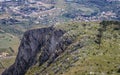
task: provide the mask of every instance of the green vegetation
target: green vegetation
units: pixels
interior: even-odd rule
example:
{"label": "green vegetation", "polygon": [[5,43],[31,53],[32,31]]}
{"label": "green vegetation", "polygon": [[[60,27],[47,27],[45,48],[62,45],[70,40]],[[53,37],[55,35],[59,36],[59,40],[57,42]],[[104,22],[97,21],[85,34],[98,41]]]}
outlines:
{"label": "green vegetation", "polygon": [[88,17],[97,15],[98,12],[99,14],[99,9],[96,7],[87,6],[83,4],[82,5],[77,3],[66,3],[66,7],[65,10],[69,12],[63,14],[63,16],[67,17],[68,18],[74,18],[80,16],[80,15]]}
{"label": "green vegetation", "polygon": [[[52,75],[103,75],[101,74],[110,75],[119,75],[120,65],[120,55],[119,57],[120,49],[120,22],[116,21],[104,21],[102,22],[83,22],[63,23],[65,24],[56,25],[55,28],[61,29],[66,31],[66,32],[63,37],[64,38],[68,38],[72,40],[72,44],[68,47],[67,47],[66,51],[57,58],[51,65],[47,67],[47,64],[45,63],[41,66],[36,65],[30,68],[26,74],[27,75],[36,75],[34,74],[41,75],[47,75],[45,74]],[[97,42],[96,41],[96,40],[100,42],[99,43]]]}
{"label": "green vegetation", "polygon": [[81,16],[86,17],[90,17],[95,16],[99,17],[102,12],[113,11],[115,13],[116,13],[117,18],[119,21],[119,15],[118,10],[119,12],[119,6],[120,2],[119,1],[115,1],[109,2],[105,0],[98,0],[100,1],[96,0],[83,0],[85,1],[81,0],[74,0],[72,1],[66,0],[66,3],[64,3],[64,6],[66,6],[66,8],[64,8],[67,12],[62,15],[68,18],[75,18],[81,15]]}
{"label": "green vegetation", "polygon": [[[9,33],[7,33],[2,30],[0,30],[0,75],[1,75],[1,72],[7,68],[11,65],[12,65],[15,60],[16,55],[18,51],[19,42],[19,38]],[[7,55],[6,57],[4,54],[5,52]]]}
{"label": "green vegetation", "polygon": [[12,65],[15,60],[15,57],[11,57],[13,58],[9,58],[1,59],[1,64],[2,64],[4,69],[10,67],[8,66]]}
{"label": "green vegetation", "polygon": [[[0,53],[3,52],[7,51],[8,52],[10,53],[14,51],[17,52],[17,50],[19,43],[19,39],[11,34],[7,33],[4,33],[0,34]],[[11,52],[11,50],[12,50],[12,51]]]}
{"label": "green vegetation", "polygon": [[15,56],[10,56],[12,57],[3,58],[5,59],[0,59],[0,74],[6,69],[11,66],[14,62],[15,60]]}
{"label": "green vegetation", "polygon": [[54,74],[58,75],[62,74],[67,75],[87,75],[91,74],[96,75],[119,75],[120,73],[120,42],[120,22],[118,21],[114,21],[92,22],[74,22],[64,23],[62,22],[74,21],[89,21],[96,20],[98,21],[106,19],[109,20],[120,20],[120,1],[115,1],[109,2],[106,0],[36,0],[38,1],[42,1],[43,3],[38,5],[39,2],[33,3],[26,5],[23,4],[24,2],[17,5],[15,1],[15,5],[8,2],[2,4],[0,10],[0,54],[1,56],[4,52],[9,54],[10,58],[6,58],[0,59],[0,73],[4,69],[13,64],[18,48],[19,42],[23,33],[27,30],[34,28],[38,28],[59,23],[63,23],[55,26],[55,28],[61,29],[66,31],[66,32],[63,37],[63,39],[68,38],[72,40],[72,44],[67,48],[65,52],[58,57],[55,62],[54,62],[48,67],[46,67],[46,63],[41,66],[36,65],[30,68],[26,75],[34,75],[38,73],[41,73],[42,75],[49,74],[54,75]]}

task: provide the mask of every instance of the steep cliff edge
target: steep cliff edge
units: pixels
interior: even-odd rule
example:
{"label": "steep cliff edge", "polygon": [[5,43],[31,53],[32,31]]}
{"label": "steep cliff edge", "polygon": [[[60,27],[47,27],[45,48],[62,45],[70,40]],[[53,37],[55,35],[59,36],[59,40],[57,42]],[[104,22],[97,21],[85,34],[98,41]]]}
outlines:
{"label": "steep cliff edge", "polygon": [[46,28],[36,29],[25,32],[19,48],[19,50],[15,63],[9,68],[4,71],[2,75],[104,75],[119,75],[120,73],[120,54],[119,56],[120,50],[120,22],[118,21],[104,21],[102,22],[81,22],[83,23],[78,22],[74,22],[66,23]]}
{"label": "steep cliff edge", "polygon": [[[24,33],[23,38],[22,37],[21,43],[19,47],[19,51],[16,59],[14,64],[8,68],[8,69],[4,71],[2,75],[24,75],[29,68],[30,67],[35,64],[39,62],[39,66],[41,65],[48,60],[49,60],[48,65],[48,66],[54,61],[57,56],[65,50],[65,46],[62,46],[66,44],[64,42],[62,38],[62,37],[65,32],[66,31],[58,30],[60,29],[56,30],[56,29],[52,27],[47,27],[49,28],[45,28],[30,30]],[[68,45],[70,42],[71,41],[68,41]]]}

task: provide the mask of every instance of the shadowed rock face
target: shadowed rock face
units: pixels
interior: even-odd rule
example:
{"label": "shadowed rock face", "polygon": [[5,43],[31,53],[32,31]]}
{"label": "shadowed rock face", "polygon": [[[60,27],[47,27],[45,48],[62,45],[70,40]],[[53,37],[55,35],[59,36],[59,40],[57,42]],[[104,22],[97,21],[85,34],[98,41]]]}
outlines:
{"label": "shadowed rock face", "polygon": [[47,27],[49,28],[36,29],[25,32],[25,33],[21,41],[21,43],[19,47],[19,51],[14,64],[7,69],[1,74],[4,75],[24,75],[29,68],[37,63],[39,63],[40,66],[47,61],[48,61],[48,66],[54,61],[56,57],[60,55],[60,53],[61,53],[65,50],[65,46],[63,45],[68,45],[72,42],[69,40],[67,41],[66,39],[65,42],[62,38],[62,37],[65,32],[61,30],[56,30],[56,29],[52,27]]}

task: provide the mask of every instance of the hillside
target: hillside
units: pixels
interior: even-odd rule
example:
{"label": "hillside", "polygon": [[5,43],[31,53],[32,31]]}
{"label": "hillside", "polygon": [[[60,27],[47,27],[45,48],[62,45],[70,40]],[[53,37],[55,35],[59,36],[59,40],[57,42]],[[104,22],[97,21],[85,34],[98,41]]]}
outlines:
{"label": "hillside", "polygon": [[120,66],[120,59],[119,55],[120,45],[120,24],[104,23],[104,22],[102,23],[107,25],[105,27],[103,24],[103,26],[98,23],[83,23],[75,22],[77,23],[72,23],[61,25],[56,26],[56,28],[58,28],[63,29],[67,31],[64,35],[66,37],[72,40],[72,43],[66,48],[64,53],[62,54],[57,58],[55,60],[50,66],[47,66],[47,62],[42,65],[43,66],[38,66],[37,64],[32,67],[27,71],[26,75],[32,75],[36,74],[40,75],[44,75],[48,74],[49,75],[70,75],[84,75],[91,74],[102,75],[100,74],[110,75],[114,74],[115,75],[119,75],[120,73],[119,69],[120,69],[119,64]]}
{"label": "hillside", "polygon": [[[16,69],[14,73],[20,72],[23,71],[22,73],[28,75],[46,74],[57,75],[61,74],[66,75],[75,75],[94,74],[99,75],[103,74],[108,75],[112,74],[115,75],[119,75],[120,69],[119,55],[120,51],[120,41],[120,23],[119,25],[120,17],[120,0],[0,0],[0,74],[5,70],[4,74],[10,71],[5,69],[9,67],[13,69]],[[36,51],[33,46],[37,44],[37,38],[42,39],[40,43],[42,47],[39,47],[38,52],[39,53],[33,54],[36,55],[37,54],[38,57],[33,57],[33,61],[32,59],[29,64],[29,61],[25,62],[30,57],[32,58],[31,54],[29,54],[29,49],[32,49],[31,48]],[[41,61],[43,61],[44,53],[48,55],[49,56],[45,56],[45,61],[40,65]],[[17,66],[18,64],[22,64],[22,65],[26,64],[27,63],[28,66]],[[19,55],[19,51],[24,56],[22,57],[18,55],[17,56],[17,52]],[[30,37],[30,39],[26,40],[22,39],[25,37]],[[51,49],[54,50],[52,54],[48,54]],[[36,37],[35,34],[39,35],[41,37]],[[20,41],[21,43],[24,42],[24,43],[21,47]],[[33,44],[29,46],[30,41]],[[26,32],[30,33],[25,36]],[[17,62],[21,60],[22,60],[21,63]],[[23,47],[24,44],[28,46]],[[28,51],[28,58],[26,55]],[[62,33],[63,35],[58,36]],[[22,50],[26,52],[24,52],[20,51]],[[50,62],[52,64],[47,64]],[[36,32],[37,30],[38,28],[38,32]],[[53,44],[53,46],[51,45],[49,44]],[[59,31],[59,34],[55,34],[58,33]],[[57,40],[60,39],[60,41]],[[58,52],[56,50],[57,48]],[[12,67],[9,66],[12,65]],[[21,48],[23,49],[18,49]],[[32,54],[31,50],[30,51]]]}
{"label": "hillside", "polygon": [[99,0],[101,1],[95,0],[59,0],[23,0],[11,0],[7,1],[2,0],[0,3],[0,28],[7,33],[18,36],[22,35],[25,31],[34,28],[46,26],[49,26],[61,23],[72,21],[77,21],[84,22],[94,21],[111,20],[118,20],[119,22],[120,18],[119,14],[120,8],[120,1],[118,0],[113,1],[111,0]]}
{"label": "hillside", "polygon": [[13,64],[14,61],[18,51],[17,51],[19,44],[19,40],[20,42],[19,38],[9,33],[7,33],[1,29],[0,28],[0,75],[1,75],[1,73],[4,69],[5,71],[5,68],[7,68],[12,64]]}
{"label": "hillside", "polygon": [[101,22],[74,22],[66,23],[58,25],[51,27],[44,28],[31,30],[26,32],[25,33],[22,40],[20,45],[18,54],[14,64],[10,67],[4,71],[2,75],[14,75],[12,74],[19,75],[46,75],[87,75],[92,74],[99,75],[103,74],[108,75],[119,75],[120,73],[120,55],[119,57],[120,49],[120,22],[116,21],[105,21]]}
{"label": "hillside", "polygon": [[[120,20],[119,11],[120,5],[120,1],[118,0],[113,0],[115,1],[109,0],[13,0],[8,1],[0,2],[0,21],[4,21],[0,23],[7,24],[3,22],[5,21],[4,20],[8,19],[8,23],[6,23],[11,25],[18,24],[24,24],[29,27],[29,24],[33,26],[34,25],[52,25],[60,22],[64,22],[73,20],[82,21],[92,21],[109,20]],[[12,24],[11,22],[12,20]],[[14,21],[16,22],[13,22]]]}

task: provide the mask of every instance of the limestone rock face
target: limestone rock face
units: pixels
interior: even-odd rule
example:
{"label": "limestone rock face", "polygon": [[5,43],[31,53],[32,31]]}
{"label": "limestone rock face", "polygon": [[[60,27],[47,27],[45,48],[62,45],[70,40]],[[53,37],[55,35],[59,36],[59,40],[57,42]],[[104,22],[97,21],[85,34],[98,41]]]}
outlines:
{"label": "limestone rock face", "polygon": [[72,41],[65,39],[67,40],[63,40],[62,36],[64,35],[65,31],[59,30],[61,29],[56,29],[53,27],[47,27],[49,28],[45,28],[30,30],[24,33],[23,37],[21,41],[18,51],[19,49],[18,54],[16,58],[15,63],[3,72],[2,75],[24,75],[29,68],[37,63],[39,63],[39,67],[40,66],[47,61],[48,65],[49,66],[55,59],[56,58],[65,50],[67,44],[68,46],[71,42]]}

